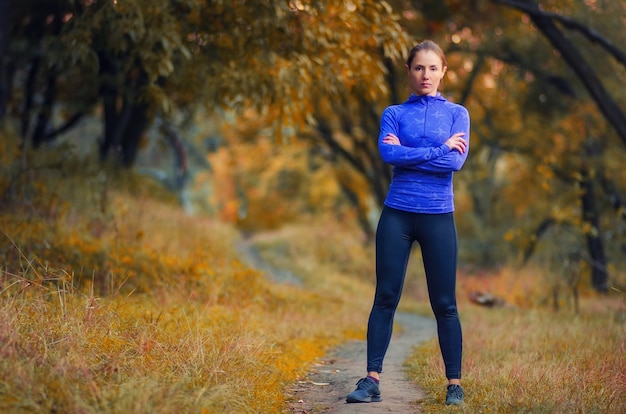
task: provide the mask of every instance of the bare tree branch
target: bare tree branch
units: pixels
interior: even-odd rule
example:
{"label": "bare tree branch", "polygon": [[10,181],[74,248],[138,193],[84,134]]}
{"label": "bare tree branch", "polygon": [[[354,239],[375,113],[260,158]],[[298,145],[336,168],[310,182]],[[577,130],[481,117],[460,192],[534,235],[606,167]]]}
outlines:
{"label": "bare tree branch", "polygon": [[559,52],[565,61],[578,77],[596,103],[599,109],[606,119],[615,129],[624,143],[626,145],[626,117],[617,103],[603,85],[590,64],[585,59],[579,51],[577,47],[568,40],[554,23],[553,18],[540,10],[536,0],[492,0],[493,2],[507,5],[518,8],[527,13],[536,26]]}
{"label": "bare tree branch", "polygon": [[70,117],[63,125],[58,128],[45,134],[44,139],[46,141],[50,141],[57,137],[57,136],[62,134],[77,124],[85,115],[85,113],[79,112]]}
{"label": "bare tree branch", "polygon": [[558,21],[566,27],[570,29],[578,31],[588,38],[591,42],[600,44],[605,49],[620,63],[626,67],[626,53],[621,50],[608,39],[595,30],[576,20],[558,13],[541,11],[534,7],[531,3],[521,0],[493,0],[494,2],[514,7],[531,15],[539,13],[544,17]]}
{"label": "bare tree branch", "polygon": [[523,256],[523,264],[526,264],[532,256],[537,245],[542,236],[554,225],[558,222],[552,217],[547,217],[539,224],[533,233],[533,238],[532,236],[531,241],[524,251]]}

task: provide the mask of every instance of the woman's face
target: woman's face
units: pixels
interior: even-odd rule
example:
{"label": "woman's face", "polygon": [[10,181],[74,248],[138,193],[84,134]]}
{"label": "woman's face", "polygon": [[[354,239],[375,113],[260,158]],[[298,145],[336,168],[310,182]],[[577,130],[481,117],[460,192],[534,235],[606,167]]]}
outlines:
{"label": "woman's face", "polygon": [[434,51],[428,50],[421,50],[415,54],[409,68],[407,65],[407,72],[413,93],[417,95],[436,95],[439,85],[448,67],[444,67],[441,59]]}

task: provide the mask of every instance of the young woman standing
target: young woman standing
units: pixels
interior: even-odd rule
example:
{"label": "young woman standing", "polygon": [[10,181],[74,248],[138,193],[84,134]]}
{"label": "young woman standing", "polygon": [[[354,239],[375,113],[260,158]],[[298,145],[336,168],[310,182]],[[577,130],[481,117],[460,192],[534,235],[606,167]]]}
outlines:
{"label": "young woman standing", "polygon": [[430,301],[437,323],[438,336],[448,382],[446,404],[463,404],[464,394],[461,385],[462,334],[456,303],[456,275],[458,243],[454,218],[453,173],[460,170],[466,159],[469,147],[469,115],[466,109],[445,99],[437,90],[447,70],[447,63],[442,49],[434,42],[427,40],[414,46],[405,65],[412,93],[406,102],[386,108],[382,116],[378,145],[382,159],[393,167],[393,177],[379,222],[376,235],[376,292],[368,323],[367,344],[367,377],[360,379],[355,390],[347,396],[347,403],[381,401],[380,380],[384,357],[390,342],[394,316],[401,294],[412,244],[417,241],[421,248]]}

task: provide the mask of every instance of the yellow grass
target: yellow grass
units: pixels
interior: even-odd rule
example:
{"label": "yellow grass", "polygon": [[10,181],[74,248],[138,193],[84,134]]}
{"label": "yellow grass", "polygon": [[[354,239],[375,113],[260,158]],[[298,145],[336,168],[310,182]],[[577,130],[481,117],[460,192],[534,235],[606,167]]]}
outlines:
{"label": "yellow grass", "polygon": [[[3,235],[2,252],[11,259],[1,275],[2,293],[0,304],[0,411],[5,412],[201,412],[278,412],[284,409],[283,388],[306,371],[307,365],[322,355],[325,349],[343,338],[349,322],[343,317],[344,300],[335,295],[322,297],[319,293],[268,283],[263,275],[239,262],[232,247],[234,235],[212,222],[191,221],[175,210],[148,203],[143,219],[151,242],[139,245],[120,241],[115,248],[106,240],[79,242],[73,228],[55,231],[34,225],[38,233],[54,241],[58,262],[45,251],[35,251],[35,241],[23,233],[34,229],[3,219],[2,228],[12,232]],[[107,293],[98,295],[88,275],[77,276],[81,260],[90,265],[94,274],[102,274],[91,254],[103,256],[109,278],[123,283],[108,286]],[[169,241],[160,238],[160,222],[168,226],[173,222],[184,228],[184,235],[168,229]],[[24,252],[16,240],[25,240],[32,248]],[[70,252],[75,251],[79,258],[74,266]],[[10,263],[20,263],[17,270]]]}
{"label": "yellow grass", "polygon": [[[265,274],[245,265],[234,247],[240,236],[232,227],[209,219],[188,217],[151,183],[128,174],[116,176],[84,163],[76,165],[74,174],[45,169],[10,170],[7,158],[0,169],[0,372],[0,412],[15,413],[50,412],[95,413],[276,413],[285,411],[289,385],[331,346],[349,338],[365,338],[364,316],[370,309],[373,291],[373,245],[365,244],[352,217],[321,217],[253,237],[252,243],[266,260],[303,278],[302,287],[269,283]],[[466,408],[445,408],[442,403],[445,388],[441,358],[434,339],[417,349],[407,365],[410,377],[428,392],[421,406],[425,412],[625,413],[624,296],[620,293],[601,298],[582,286],[581,312],[577,316],[563,294],[558,314],[551,310],[549,278],[538,271],[505,269],[496,275],[460,277],[460,302],[465,341],[464,384],[468,395]],[[414,256],[405,289],[403,310],[428,309],[418,255]],[[469,290],[490,290],[514,306],[488,310],[469,303],[465,298]]]}
{"label": "yellow grass", "polygon": [[[427,398],[420,403],[424,412],[515,413],[626,413],[626,388],[625,311],[623,295],[597,296],[589,292],[584,295],[579,315],[575,314],[572,306],[563,308],[557,313],[548,306],[521,306],[532,302],[532,295],[524,296],[524,290],[518,287],[507,294],[513,305],[501,308],[488,308],[477,306],[464,299],[469,287],[477,288],[477,279],[465,276],[461,281],[461,303],[460,308],[464,333],[464,376],[463,383],[466,393],[466,405],[462,408],[442,408],[445,397],[445,382],[441,375],[443,368],[437,342],[433,340],[417,348],[407,364],[409,376],[427,391]],[[536,271],[525,270],[517,273],[524,285],[535,293],[534,298],[541,298],[540,286],[545,283]],[[511,271],[506,270],[500,274],[487,277],[480,283],[496,291],[506,283],[511,287]],[[500,297],[507,297],[506,290],[502,289]],[[516,304],[514,297],[520,298]]]}
{"label": "yellow grass", "polygon": [[[264,274],[243,264],[234,246],[240,235],[230,226],[209,219],[187,216],[164,195],[154,197],[158,189],[148,181],[131,175],[93,172],[86,165],[84,175],[27,168],[10,178],[14,170],[0,181],[0,193],[5,194],[0,222],[0,412],[132,413],[276,413],[286,410],[285,390],[328,348],[349,336],[363,336],[363,329],[354,333],[352,303],[343,299],[340,291],[272,284]],[[319,280],[348,278],[334,269]]]}

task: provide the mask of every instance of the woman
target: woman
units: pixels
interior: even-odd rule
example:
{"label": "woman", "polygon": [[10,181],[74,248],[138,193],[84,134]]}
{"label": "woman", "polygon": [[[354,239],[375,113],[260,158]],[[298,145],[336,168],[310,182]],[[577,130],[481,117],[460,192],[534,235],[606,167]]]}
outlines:
{"label": "woman", "polygon": [[430,301],[436,319],[440,346],[448,381],[446,404],[461,405],[465,397],[460,384],[461,373],[462,339],[461,327],[457,311],[455,290],[458,243],[454,219],[453,172],[460,170],[466,159],[469,147],[469,115],[466,109],[443,98],[438,89],[448,67],[443,51],[436,43],[426,40],[415,46],[409,54],[406,67],[412,93],[405,103],[388,107],[383,113],[378,144],[382,159],[393,166],[393,177],[379,222],[376,235],[376,292],[368,324],[367,343],[367,376],[358,381],[356,390],[347,396],[347,403],[381,401],[379,385],[383,362],[391,337],[394,314],[400,299],[412,242],[419,242],[422,254]]}

